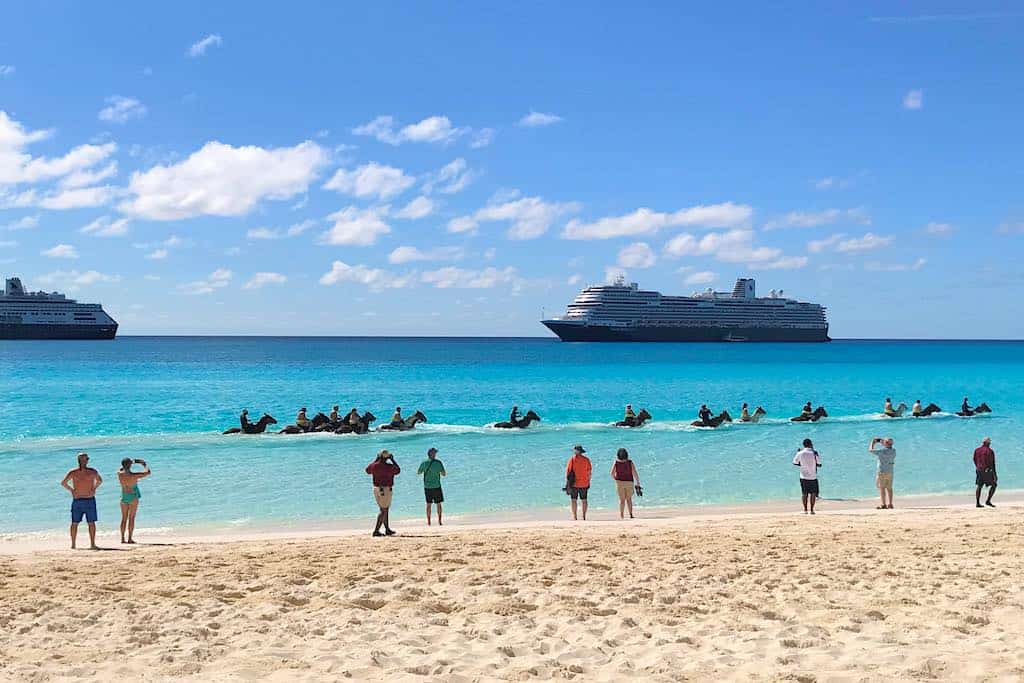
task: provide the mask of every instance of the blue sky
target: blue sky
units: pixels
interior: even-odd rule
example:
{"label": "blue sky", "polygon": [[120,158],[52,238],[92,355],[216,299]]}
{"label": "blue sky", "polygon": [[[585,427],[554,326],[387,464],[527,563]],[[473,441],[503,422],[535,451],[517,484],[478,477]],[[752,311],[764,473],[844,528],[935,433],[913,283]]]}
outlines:
{"label": "blue sky", "polygon": [[646,288],[681,294],[755,275],[762,293],[772,288],[829,306],[833,337],[1023,337],[1021,255],[1024,239],[1021,113],[1024,103],[1024,9],[1012,3],[711,4],[467,3],[289,3],[287,7],[184,2],[160,8],[141,3],[40,2],[6,6],[0,32],[0,271],[21,276],[28,285],[101,301],[127,334],[262,334],[545,335],[540,313],[557,314],[581,287],[623,271]]}

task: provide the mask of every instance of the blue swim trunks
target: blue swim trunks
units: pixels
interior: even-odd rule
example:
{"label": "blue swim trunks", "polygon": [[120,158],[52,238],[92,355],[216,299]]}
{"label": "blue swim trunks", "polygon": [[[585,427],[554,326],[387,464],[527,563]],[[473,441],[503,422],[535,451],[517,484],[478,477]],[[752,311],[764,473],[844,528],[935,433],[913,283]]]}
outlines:
{"label": "blue swim trunks", "polygon": [[95,497],[88,498],[79,498],[73,499],[71,507],[71,522],[76,524],[82,522],[83,516],[88,523],[95,523],[98,517]]}

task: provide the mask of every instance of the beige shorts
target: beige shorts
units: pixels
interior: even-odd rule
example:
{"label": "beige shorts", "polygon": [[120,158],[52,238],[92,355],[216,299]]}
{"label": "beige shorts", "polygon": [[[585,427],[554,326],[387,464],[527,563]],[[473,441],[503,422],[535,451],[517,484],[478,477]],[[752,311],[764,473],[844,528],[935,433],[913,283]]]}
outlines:
{"label": "beige shorts", "polygon": [[616,486],[617,492],[620,497],[632,497],[634,492],[634,482],[630,481],[622,481],[616,480]]}
{"label": "beige shorts", "polygon": [[876,473],[876,486],[879,488],[892,488],[893,484],[893,473]]}
{"label": "beige shorts", "polygon": [[393,492],[392,487],[383,487],[373,486],[373,492],[374,498],[378,506],[382,509],[386,509],[390,507],[392,502]]}

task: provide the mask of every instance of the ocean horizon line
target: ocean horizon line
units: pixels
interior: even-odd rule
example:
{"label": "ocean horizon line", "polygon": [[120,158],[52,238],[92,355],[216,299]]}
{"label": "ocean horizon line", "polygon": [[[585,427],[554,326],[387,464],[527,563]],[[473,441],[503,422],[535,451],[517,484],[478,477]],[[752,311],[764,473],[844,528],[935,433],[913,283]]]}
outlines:
{"label": "ocean horizon line", "polygon": [[[147,339],[302,339],[325,340],[434,340],[493,341],[515,341],[546,342],[570,344],[593,344],[608,345],[631,344],[662,346],[672,345],[715,346],[716,342],[564,342],[555,336],[479,335],[286,335],[264,334],[119,334],[116,338]],[[911,343],[929,342],[944,343],[1023,343],[1024,338],[986,338],[980,337],[966,338],[912,337],[837,337],[828,342]],[[819,345],[822,342],[749,342],[748,346],[780,345],[784,346]],[[63,342],[76,340],[5,340],[9,341],[56,341]]]}

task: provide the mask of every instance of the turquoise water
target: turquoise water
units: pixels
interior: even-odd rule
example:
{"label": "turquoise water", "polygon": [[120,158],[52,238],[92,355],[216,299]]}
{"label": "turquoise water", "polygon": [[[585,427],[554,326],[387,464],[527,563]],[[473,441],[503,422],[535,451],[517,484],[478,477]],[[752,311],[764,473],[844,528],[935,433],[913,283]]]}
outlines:
{"label": "turquoise water", "polygon": [[[993,436],[1003,488],[1018,488],[1024,474],[1021,441],[1024,425],[1014,409],[1024,404],[1024,343],[839,341],[816,345],[706,345],[566,344],[544,339],[120,338],[112,342],[0,342],[0,533],[64,530],[68,499],[57,483],[84,449],[107,480],[99,496],[101,523],[113,527],[119,516],[116,471],[121,457],[146,458],[155,474],[142,483],[141,527],[179,530],[197,526],[239,529],[326,523],[347,518],[373,519],[373,503],[364,467],[381,447],[391,450],[405,470],[396,483],[395,516],[420,516],[423,505],[421,486],[413,472],[429,446],[436,446],[448,470],[446,511],[454,516],[565,505],[561,471],[574,443],[584,443],[596,463],[591,505],[613,507],[614,489],[608,474],[615,449],[628,447],[639,467],[647,506],[728,503],[791,498],[798,493],[791,455],[804,437],[811,437],[823,457],[822,490],[825,497],[872,497],[874,460],[864,452],[871,437],[890,434],[897,441],[897,493],[964,492],[973,487],[972,451],[985,435]],[[412,432],[362,436],[306,435],[221,436],[245,406],[255,417],[267,410],[285,426],[301,404],[327,413],[333,403],[369,410],[385,421],[395,405],[423,411],[431,421]],[[954,412],[964,395],[991,404],[995,414],[973,420],[944,415],[924,420],[878,418],[884,396],[909,403],[918,398]],[[741,401],[764,406],[769,417],[759,425],[731,424],[714,431],[689,427],[701,402],[737,415]],[[538,412],[544,420],[525,431],[492,430],[486,424],[506,417],[512,403]],[[655,422],[637,431],[611,427],[627,401],[651,411]],[[788,423],[806,399],[826,406],[832,416],[815,425]]]}

